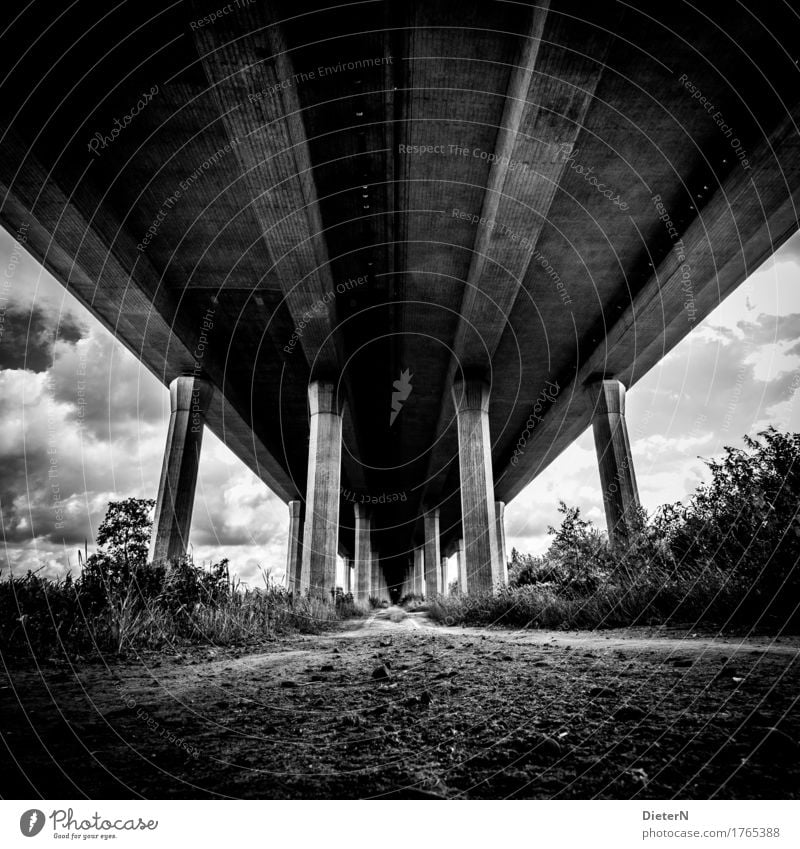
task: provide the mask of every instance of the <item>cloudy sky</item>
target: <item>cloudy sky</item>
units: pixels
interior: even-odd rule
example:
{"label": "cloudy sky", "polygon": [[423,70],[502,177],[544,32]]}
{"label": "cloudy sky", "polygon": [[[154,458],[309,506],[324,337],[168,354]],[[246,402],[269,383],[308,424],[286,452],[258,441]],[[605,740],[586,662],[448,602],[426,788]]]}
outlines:
{"label": "cloudy sky", "polygon": [[[0,437],[0,511],[3,539],[0,572],[42,568],[52,575],[77,565],[77,550],[88,540],[89,548],[108,501],[133,496],[155,498],[169,417],[168,391],[5,232],[0,230]],[[685,498],[707,474],[701,458],[719,455],[724,445],[742,445],[742,434],[753,434],[770,424],[786,430],[800,430],[800,403],[796,400],[800,359],[800,238],[797,234],[628,393],[628,420],[641,497],[646,509]],[[260,585],[262,568],[279,580],[283,575],[288,518],[285,506],[209,432],[205,434],[191,536],[195,559],[202,562],[226,556],[242,580]],[[506,510],[508,547],[539,554],[548,546],[547,526],[558,523],[557,504],[562,498],[600,526],[605,526],[592,435],[590,429],[518,497]]]}

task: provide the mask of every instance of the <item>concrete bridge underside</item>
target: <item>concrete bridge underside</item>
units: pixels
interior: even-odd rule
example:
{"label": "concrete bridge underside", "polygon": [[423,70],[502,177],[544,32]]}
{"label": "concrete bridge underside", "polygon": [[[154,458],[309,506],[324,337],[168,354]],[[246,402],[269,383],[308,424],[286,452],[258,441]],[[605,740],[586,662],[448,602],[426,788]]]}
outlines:
{"label": "concrete bridge underside", "polygon": [[723,11],[718,3],[521,2],[358,2],[343,7],[307,2],[122,4],[109,11],[80,0],[68,8],[37,2],[5,21],[0,154],[0,220],[13,235],[26,226],[27,248],[172,390],[172,418],[160,489],[153,557],[174,556],[185,548],[203,428],[209,427],[290,506],[289,585],[328,595],[338,552],[349,565],[347,584],[361,599],[394,587],[431,593],[443,589],[442,556],[458,551],[462,590],[491,590],[505,581],[502,508],[593,423],[611,538],[624,541],[626,518],[638,499],[624,416],[624,393],[797,229],[800,157],[796,85],[799,18],[787,4]]}

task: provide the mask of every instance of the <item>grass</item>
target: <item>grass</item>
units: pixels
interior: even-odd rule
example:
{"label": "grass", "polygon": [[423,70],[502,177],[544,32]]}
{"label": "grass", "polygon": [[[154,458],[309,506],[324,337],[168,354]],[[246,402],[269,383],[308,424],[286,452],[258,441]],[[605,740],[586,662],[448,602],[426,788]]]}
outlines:
{"label": "grass", "polygon": [[678,578],[655,569],[633,578],[619,577],[603,581],[590,592],[571,592],[560,586],[543,583],[508,587],[496,593],[473,596],[439,596],[427,602],[428,613],[433,620],[448,625],[498,625],[517,628],[586,629],[675,624],[731,626],[752,623],[753,613],[747,603],[747,589],[728,573],[707,566]]}
{"label": "grass", "polygon": [[90,593],[86,586],[69,578],[52,580],[29,573],[23,577],[12,576],[0,582],[0,652],[5,656],[28,656],[45,657],[54,652],[70,654],[115,652],[121,654],[130,649],[148,648],[157,650],[187,644],[222,646],[254,643],[292,633],[317,633],[346,619],[363,616],[365,612],[348,596],[338,593],[334,604],[311,598],[294,598],[287,590],[268,581],[263,588],[249,588],[234,582],[213,594],[188,594],[188,602],[162,591],[149,596],[134,577],[121,586],[106,586],[103,597],[99,597],[95,586]]}

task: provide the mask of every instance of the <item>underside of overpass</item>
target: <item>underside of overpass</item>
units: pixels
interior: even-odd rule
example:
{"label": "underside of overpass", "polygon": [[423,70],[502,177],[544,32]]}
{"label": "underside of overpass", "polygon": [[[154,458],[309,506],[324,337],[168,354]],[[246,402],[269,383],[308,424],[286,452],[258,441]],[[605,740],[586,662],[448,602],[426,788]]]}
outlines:
{"label": "underside of overpass", "polygon": [[171,556],[186,546],[203,425],[209,427],[290,506],[289,579],[294,589],[331,590],[337,552],[356,564],[352,590],[363,597],[393,586],[435,592],[442,587],[441,556],[459,551],[461,589],[489,590],[504,581],[502,509],[590,424],[594,426],[610,533],[624,540],[625,517],[637,498],[624,417],[624,393],[796,230],[800,172],[797,89],[800,21],[788,3],[731,13],[717,2],[465,2],[371,0],[341,6],[305,0],[121,4],[108,9],[80,0],[68,7],[42,2],[4,12],[0,153],[0,221],[13,234],[25,234],[26,247],[172,390],[173,411],[157,512],[153,556]]}

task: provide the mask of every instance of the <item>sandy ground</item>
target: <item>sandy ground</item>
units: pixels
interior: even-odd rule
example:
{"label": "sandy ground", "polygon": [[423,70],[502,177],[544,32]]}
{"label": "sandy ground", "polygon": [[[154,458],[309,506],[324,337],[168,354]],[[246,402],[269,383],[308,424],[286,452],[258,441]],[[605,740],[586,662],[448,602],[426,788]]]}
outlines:
{"label": "sandy ground", "polygon": [[595,798],[800,798],[800,638],[722,639],[665,631],[550,632],[438,627],[420,613],[392,622],[401,614],[395,608],[331,634],[280,639],[256,650],[194,649],[170,655],[147,653],[120,661],[49,662],[38,669],[6,668],[0,687],[0,793],[4,798],[235,797],[260,798]]}

